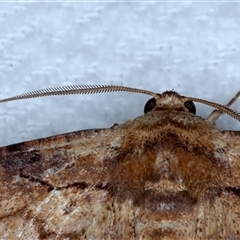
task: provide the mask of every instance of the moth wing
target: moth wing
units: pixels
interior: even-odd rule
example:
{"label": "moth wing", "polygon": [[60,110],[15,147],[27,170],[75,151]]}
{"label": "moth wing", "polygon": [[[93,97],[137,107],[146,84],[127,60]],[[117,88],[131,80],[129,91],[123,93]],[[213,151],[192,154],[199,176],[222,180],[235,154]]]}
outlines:
{"label": "moth wing", "polygon": [[[239,195],[227,189],[213,200],[208,200],[196,202],[189,197],[187,191],[175,185],[175,179],[168,178],[146,183],[144,201],[137,204],[133,203],[132,198],[120,199],[115,194],[123,189],[115,185],[116,192],[109,191],[109,185],[113,180],[112,170],[116,166],[124,168],[125,164],[119,165],[120,160],[116,154],[122,147],[125,133],[123,128],[111,128],[113,129],[87,130],[8,146],[0,149],[1,159],[1,175],[0,239],[62,239],[66,238],[73,239],[137,239],[141,238],[150,239],[238,239],[239,235],[238,227],[240,222],[239,207]],[[235,162],[233,166],[238,166],[238,136],[233,140],[228,140],[228,144],[233,148],[233,152],[228,151],[226,156],[230,159],[234,157]],[[142,162],[143,158],[130,154],[128,158],[133,161]],[[228,178],[229,184],[233,184],[234,177]],[[125,147],[132,149],[131,141]],[[142,135],[139,129],[138,138]],[[133,168],[132,179],[135,174]],[[122,175],[121,180],[125,181]],[[223,138],[223,142],[227,140]]]}
{"label": "moth wing", "polygon": [[[104,217],[101,212],[102,202],[107,202],[108,195],[104,187],[108,184],[109,180],[108,158],[115,159],[112,155],[121,143],[121,133],[117,132],[113,129],[108,129],[86,130],[12,145],[0,148],[0,179],[1,183],[0,194],[0,238],[15,239],[37,239],[46,238],[51,239],[51,236],[84,236],[84,231],[87,231],[88,226],[93,224],[93,219],[96,219],[96,215]],[[97,221],[94,225],[98,226]]]}

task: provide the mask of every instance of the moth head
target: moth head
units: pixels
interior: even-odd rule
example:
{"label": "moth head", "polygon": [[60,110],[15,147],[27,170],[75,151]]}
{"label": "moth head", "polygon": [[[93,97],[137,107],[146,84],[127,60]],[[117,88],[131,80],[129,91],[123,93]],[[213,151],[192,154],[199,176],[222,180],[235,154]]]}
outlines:
{"label": "moth head", "polygon": [[192,102],[194,101],[185,101],[177,92],[173,91],[166,91],[161,94],[157,94],[155,98],[151,98],[145,105],[144,110],[145,115],[148,112],[152,111],[171,110],[186,111],[191,113],[195,115],[196,113],[196,108],[194,103]]}
{"label": "moth head", "polygon": [[127,92],[147,94],[153,97],[146,104],[144,108],[144,112],[149,112],[149,111],[165,109],[187,111],[196,114],[196,108],[193,102],[203,103],[204,104],[210,106],[219,110],[220,112],[225,113],[239,121],[240,121],[240,113],[231,109],[226,106],[221,105],[213,102],[197,98],[182,96],[177,93],[173,91],[167,91],[161,94],[159,94],[146,90],[122,86],[112,85],[74,85],[72,86],[67,86],[48,88],[31,92],[24,94],[18,95],[0,100],[0,103],[5,102],[16,100],[32,98],[47,96],[59,95],[82,94],[93,94],[97,93],[118,92]]}

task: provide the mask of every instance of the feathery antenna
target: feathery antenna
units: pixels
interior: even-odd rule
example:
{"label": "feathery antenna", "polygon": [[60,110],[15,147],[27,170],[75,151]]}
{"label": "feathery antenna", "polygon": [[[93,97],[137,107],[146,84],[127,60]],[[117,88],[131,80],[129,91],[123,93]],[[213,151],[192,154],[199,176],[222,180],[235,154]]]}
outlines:
{"label": "feathery antenna", "polygon": [[61,95],[86,94],[95,94],[99,93],[116,92],[132,92],[146,94],[154,97],[156,94],[150,91],[138,89],[136,88],[127,87],[114,85],[73,85],[71,86],[67,86],[55,87],[38,90],[23,94],[18,95],[0,100],[0,103],[17,100],[42,97],[46,96]]}
{"label": "feathery antenna", "polygon": [[209,101],[196,98],[188,97],[184,97],[187,99],[185,100],[191,101],[198,102],[215,108],[221,111],[222,112],[227,114],[238,121],[240,121],[240,113],[236,111],[231,109],[227,106],[222,105]]}
{"label": "feathery antenna", "polygon": [[[67,86],[47,88],[45,89],[34,91],[27,93],[18,95],[0,100],[0,103],[17,100],[25,99],[42,97],[47,96],[62,95],[83,94],[92,94],[112,92],[126,92],[139,93],[149,95],[155,98],[159,98],[157,97],[162,95],[161,94],[157,94],[153,92],[145,90],[134,88],[122,86],[114,85],[74,85],[70,86]],[[192,101],[202,103],[213,107],[216,108],[222,112],[225,113],[239,121],[240,121],[240,113],[229,108],[229,107],[225,106],[212,102],[196,98],[188,97],[181,97],[186,101]]]}

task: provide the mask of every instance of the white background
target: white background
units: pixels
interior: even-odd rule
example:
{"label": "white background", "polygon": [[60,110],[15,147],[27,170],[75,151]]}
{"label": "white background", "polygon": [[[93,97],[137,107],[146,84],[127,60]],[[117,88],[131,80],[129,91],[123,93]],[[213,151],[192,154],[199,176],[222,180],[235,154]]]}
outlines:
{"label": "white background", "polygon": [[[77,2],[66,2],[30,3],[8,3],[0,2],[0,98],[6,97],[42,88],[72,84],[117,84],[146,89],[157,92],[173,89],[181,94],[206,99],[225,104],[240,88],[240,3],[226,2],[205,2],[201,3],[188,1],[176,2]],[[89,128],[111,127],[115,122],[121,123],[127,119],[131,119],[142,114],[144,104],[149,98],[144,95],[125,93],[113,93],[109,94],[57,97],[52,97],[6,103],[0,105],[0,145],[4,145],[66,132]],[[227,117],[223,117],[217,124],[218,128],[239,130],[240,126],[238,122]],[[197,104],[198,109],[197,114],[206,117],[213,109]],[[232,106],[240,112],[239,102]]]}

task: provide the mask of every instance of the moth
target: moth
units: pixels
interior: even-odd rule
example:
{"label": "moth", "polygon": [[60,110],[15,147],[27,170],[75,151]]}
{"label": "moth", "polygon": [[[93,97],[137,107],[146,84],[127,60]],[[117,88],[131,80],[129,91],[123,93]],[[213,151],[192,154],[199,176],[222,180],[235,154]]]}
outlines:
{"label": "moth", "polygon": [[[144,106],[144,115],[106,129],[88,129],[15,144],[0,148],[0,239],[194,239],[240,239],[240,131],[221,131],[213,124],[223,112],[240,121],[240,114],[228,107],[239,97],[240,92],[225,106],[197,98],[181,96],[174,91],[167,91],[160,94],[149,91],[121,86],[99,85],[79,85],[45,89],[1,100],[1,102],[52,95],[77,94],[87,94],[122,91],[146,94],[152,97]],[[206,104],[217,109],[206,119],[196,115],[195,102]]]}

